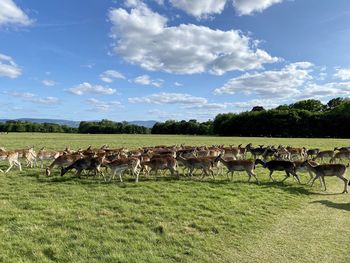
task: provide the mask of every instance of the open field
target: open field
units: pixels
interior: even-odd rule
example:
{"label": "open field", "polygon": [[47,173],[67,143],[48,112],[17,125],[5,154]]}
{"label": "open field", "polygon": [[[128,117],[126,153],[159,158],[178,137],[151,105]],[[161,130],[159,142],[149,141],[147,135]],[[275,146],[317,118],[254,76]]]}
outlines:
{"label": "open field", "polygon": [[[166,176],[145,178],[141,176],[137,185],[131,177],[122,182],[105,183],[96,179],[76,179],[71,173],[59,178],[57,169],[54,177],[46,178],[41,168],[27,169],[20,173],[15,169],[7,174],[0,174],[0,262],[238,262],[350,262],[349,245],[350,228],[349,223],[350,195],[339,195],[344,185],[338,178],[326,178],[328,192],[321,191],[318,181],[313,188],[288,179],[284,184],[268,182],[268,172],[259,166],[255,171],[262,184],[248,183],[246,173],[235,174],[233,181],[228,181],[226,177],[210,178],[200,181],[183,177],[179,181]],[[35,145],[36,150],[45,145],[48,149],[62,149],[67,146],[75,148],[107,144],[111,147],[123,147],[133,148],[163,144],[211,145],[216,144],[280,144],[331,149],[336,146],[350,146],[350,140],[320,139],[289,139],[170,136],[136,135],[91,135],[35,134],[0,134],[0,146],[11,149]],[[301,174],[302,182],[306,182],[309,178],[307,174]],[[276,172],[275,178],[281,180],[285,175]],[[7,163],[1,162],[0,168],[5,168]]]}

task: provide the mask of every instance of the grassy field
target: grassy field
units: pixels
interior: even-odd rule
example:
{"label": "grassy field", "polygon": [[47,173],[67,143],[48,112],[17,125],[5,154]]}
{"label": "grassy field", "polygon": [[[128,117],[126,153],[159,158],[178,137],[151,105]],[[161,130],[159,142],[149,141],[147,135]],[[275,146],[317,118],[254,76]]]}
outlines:
{"label": "grassy field", "polygon": [[[16,169],[7,174],[0,174],[0,262],[238,262],[350,262],[349,245],[350,228],[349,223],[350,195],[339,195],[344,185],[338,178],[326,178],[328,191],[323,193],[318,183],[312,188],[305,185],[298,185],[291,178],[283,184],[269,182],[267,171],[260,167],[255,171],[262,184],[248,183],[245,173],[236,174],[233,182],[219,176],[214,182],[211,177],[201,181],[183,177],[179,180],[163,177],[140,178],[140,183],[135,184],[132,178],[127,178],[125,183],[105,183],[96,179],[77,179],[71,174],[64,176],[45,177],[43,170],[26,168],[20,173]],[[67,146],[75,148],[108,144],[113,147],[125,146],[131,148],[163,144],[171,145],[183,143],[189,145],[236,144],[283,144],[331,149],[335,146],[350,146],[350,140],[316,139],[229,138],[225,137],[127,135],[89,135],[33,134],[0,134],[0,146],[11,149],[35,145],[36,149],[45,146],[51,149],[62,149]],[[275,179],[283,179],[283,174],[276,173]],[[308,179],[308,175],[301,175],[304,184]],[[2,161],[0,168],[4,168],[8,165]]]}

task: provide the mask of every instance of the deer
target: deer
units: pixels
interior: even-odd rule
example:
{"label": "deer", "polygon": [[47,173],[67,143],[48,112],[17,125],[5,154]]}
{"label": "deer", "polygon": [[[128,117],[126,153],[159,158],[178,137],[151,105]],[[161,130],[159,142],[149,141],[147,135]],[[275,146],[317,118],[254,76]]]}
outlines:
{"label": "deer", "polygon": [[40,160],[41,164],[41,168],[43,168],[43,161],[46,160],[53,160],[57,158],[60,154],[59,152],[50,150],[46,150],[45,147],[43,147],[38,151],[37,158]]}
{"label": "deer", "polygon": [[18,152],[18,157],[26,160],[26,166],[32,168],[35,164],[36,166],[36,157],[37,155],[34,149],[34,146],[30,147],[26,148],[28,149],[17,149],[13,151]]}
{"label": "deer", "polygon": [[110,182],[118,173],[120,181],[121,182],[123,182],[122,175],[126,170],[131,170],[132,174],[137,176],[136,177],[135,182],[138,183],[139,179],[139,168],[141,168],[140,159],[132,157],[130,158],[122,158],[114,160],[115,161],[105,163],[105,166],[111,169],[111,176],[109,180]]}
{"label": "deer", "polygon": [[228,169],[227,174],[227,178],[230,172],[231,174],[231,181],[233,178],[233,173],[236,171],[245,171],[247,174],[249,178],[248,177],[248,182],[250,182],[251,178],[253,176],[258,184],[259,182],[254,172],[255,166],[255,162],[252,160],[224,160],[220,154],[217,158],[216,156],[215,162],[219,161]]}
{"label": "deer", "polygon": [[319,159],[321,160],[321,163],[324,163],[324,158],[328,158],[332,159],[334,156],[335,152],[331,150],[327,150],[325,151],[321,151],[311,160],[315,161]]}
{"label": "deer", "polygon": [[263,148],[263,145],[259,145],[259,148],[256,148],[252,147],[252,143],[249,143],[246,147],[247,151],[251,153],[253,157],[254,160],[258,158],[257,157],[261,156],[265,152],[265,148]]}
{"label": "deer", "polygon": [[[303,161],[294,161],[295,169],[296,172],[308,172],[310,177],[309,181],[306,183],[309,184],[311,182],[314,177],[313,174],[313,172],[305,166],[303,166],[301,165],[305,162]],[[313,165],[314,166],[318,165],[318,163],[314,161],[310,160],[309,159],[309,163]]]}
{"label": "deer", "polygon": [[[9,162],[9,166],[5,173],[9,172],[12,168],[13,166],[17,166],[18,167],[20,171],[22,171],[22,167],[20,162],[19,161],[19,156],[18,152],[14,151],[6,151],[5,149],[1,148],[0,151],[0,160],[6,160]],[[0,172],[4,172],[4,171],[0,169]]]}
{"label": "deer", "polygon": [[210,157],[196,157],[184,158],[180,155],[176,156],[176,160],[189,170],[189,175],[193,177],[193,171],[196,169],[201,169],[203,172],[202,180],[203,179],[205,175],[211,174],[215,180],[213,169],[212,171],[212,169],[214,165],[213,159]]}
{"label": "deer", "polygon": [[328,190],[327,189],[326,184],[324,178],[326,176],[335,176],[341,179],[344,183],[344,189],[342,193],[348,193],[347,187],[348,187],[349,182],[347,178],[343,175],[346,173],[346,166],[343,164],[327,164],[313,165],[308,161],[306,161],[301,165],[307,167],[308,169],[316,174],[311,183],[311,187],[314,183],[317,178],[321,178],[322,181],[324,186],[324,191]]}
{"label": "deer", "polygon": [[335,163],[337,159],[340,161],[343,159],[347,159],[348,160],[348,164],[349,166],[350,155],[350,151],[340,151],[336,153],[335,153],[333,157],[330,159],[330,163]]}
{"label": "deer", "polygon": [[334,151],[350,151],[350,147],[336,147],[335,146]]}
{"label": "deer", "polygon": [[177,163],[176,159],[171,156],[166,156],[162,157],[153,157],[148,161],[142,162],[141,164],[142,170],[146,171],[147,176],[151,171],[155,171],[156,176],[157,176],[158,170],[169,170],[172,176],[176,175],[179,176],[179,174],[177,170]]}
{"label": "deer", "polygon": [[49,176],[50,176],[54,167],[56,167],[63,168],[68,166],[75,162],[75,161],[84,157],[81,153],[75,153],[71,154],[65,154],[61,155],[54,160],[46,169],[46,175]]}
{"label": "deer", "polygon": [[260,164],[265,168],[267,168],[270,172],[269,176],[272,181],[275,181],[272,177],[273,172],[276,171],[285,171],[286,175],[286,177],[280,182],[283,182],[288,178],[290,177],[290,174],[292,174],[294,178],[298,181],[299,185],[301,183],[299,177],[296,173],[295,169],[295,165],[294,163],[290,161],[280,160],[274,160],[267,162],[265,162],[260,159],[256,159],[255,162],[255,164]]}
{"label": "deer", "polygon": [[306,152],[306,148],[305,147],[301,148],[297,148],[289,146],[287,146],[286,149],[287,150],[289,151],[291,155],[291,159],[293,159],[293,157],[297,157],[296,158],[301,160],[305,160],[306,156],[307,156]]}
{"label": "deer", "polygon": [[85,157],[75,160],[73,163],[68,166],[64,168],[62,166],[61,171],[61,176],[62,176],[72,169],[74,169],[77,171],[75,176],[79,178],[83,170],[94,171],[96,175],[98,172],[100,175],[101,171],[100,169],[102,162],[103,164],[104,156],[100,157],[101,156],[94,156],[92,157]]}
{"label": "deer", "polygon": [[307,158],[310,158],[311,159],[315,157],[320,151],[320,149],[319,148],[316,148],[312,149],[308,149],[306,152]]}

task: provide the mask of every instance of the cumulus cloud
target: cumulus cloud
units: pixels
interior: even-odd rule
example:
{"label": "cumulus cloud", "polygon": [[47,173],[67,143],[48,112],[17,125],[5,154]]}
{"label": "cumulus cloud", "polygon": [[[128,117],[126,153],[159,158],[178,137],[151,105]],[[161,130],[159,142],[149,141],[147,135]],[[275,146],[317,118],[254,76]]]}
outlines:
{"label": "cumulus cloud", "polygon": [[121,103],[118,101],[104,101],[98,100],[94,98],[91,98],[87,100],[88,104],[92,106],[94,110],[103,111],[105,112],[115,108],[117,107],[121,107]]}
{"label": "cumulus cloud", "polygon": [[255,73],[246,73],[240,76],[231,79],[221,87],[215,90],[215,94],[233,94],[242,93],[248,95],[253,94],[267,98],[286,97],[295,96],[300,93],[300,87],[306,83],[307,81],[313,79],[310,73],[313,65],[308,62],[296,62],[298,63],[293,63],[286,66],[280,70],[270,71],[266,71]]}
{"label": "cumulus cloud", "polygon": [[57,104],[61,102],[60,101],[57,97],[50,97],[52,96],[46,97],[41,97],[38,95],[33,93],[27,92],[6,92],[5,90],[4,94],[14,97],[21,98],[22,100],[31,102],[36,104],[51,105]]}
{"label": "cumulus cloud", "polygon": [[342,80],[350,80],[350,68],[345,68],[343,69],[337,69],[337,71],[334,75],[334,77],[338,78]]}
{"label": "cumulus cloud", "polygon": [[107,70],[100,75],[100,79],[105,82],[107,83],[111,83],[116,79],[125,79],[125,76],[121,73],[115,70]]}
{"label": "cumulus cloud", "polygon": [[46,79],[47,80],[42,80],[41,83],[46,86],[51,87],[56,85],[57,83],[55,81]]}
{"label": "cumulus cloud", "polygon": [[134,103],[138,103],[159,104],[183,104],[181,105],[190,104],[203,104],[207,103],[207,99],[202,97],[196,97],[189,94],[175,93],[167,93],[163,92],[161,93],[153,94],[148,96],[140,97],[128,98],[129,102]]}
{"label": "cumulus cloud", "polygon": [[115,45],[113,51],[118,54],[130,63],[138,65],[146,70],[155,71],[164,71],[169,73],[182,74],[191,74],[207,72],[218,75],[221,75],[228,71],[241,70],[248,70],[262,68],[262,64],[278,62],[278,58],[272,56],[265,51],[257,48],[254,41],[237,30],[221,31],[223,30],[214,30],[204,26],[199,26],[191,24],[182,24],[178,26],[167,26],[167,18],[151,10],[143,3],[140,3],[129,11],[122,8],[112,9],[109,13],[109,18],[112,24],[111,32],[111,36],[115,41]]}
{"label": "cumulus cloud", "polygon": [[104,87],[100,85],[93,85],[87,82],[85,82],[69,89],[68,88],[68,92],[69,92],[76,95],[83,95],[87,93],[104,94],[108,95],[113,94],[117,91],[116,90],[111,88]]}
{"label": "cumulus cloud", "polygon": [[133,80],[134,83],[144,85],[151,85],[157,87],[161,87],[163,80],[160,79],[156,80],[151,79],[150,76],[145,74],[137,77]]}
{"label": "cumulus cloud", "polygon": [[275,4],[280,3],[284,0],[190,0],[192,1],[184,0],[169,0],[170,3],[175,7],[182,10],[188,14],[194,16],[198,18],[205,18],[211,15],[218,14],[222,13],[225,7],[226,3],[232,3],[234,7],[239,15],[249,15],[255,12],[260,12]]}
{"label": "cumulus cloud", "polygon": [[58,104],[60,102],[58,98],[49,96],[50,97],[35,97],[32,99],[30,101],[37,104],[51,105]]}
{"label": "cumulus cloud", "polygon": [[10,95],[14,97],[27,98],[31,98],[36,96],[35,94],[28,92],[5,92],[5,94]]}
{"label": "cumulus cloud", "polygon": [[11,25],[9,24],[27,26],[31,24],[32,24],[32,20],[15,4],[13,0],[1,0],[0,3],[0,26],[5,25]]}
{"label": "cumulus cloud", "polygon": [[235,8],[240,15],[249,15],[255,12],[261,12],[271,6],[278,3],[280,3],[284,0],[233,0],[233,4]]}
{"label": "cumulus cloud", "polygon": [[11,57],[0,53],[0,77],[6,77],[14,79],[21,75],[21,69],[14,61]]}
{"label": "cumulus cloud", "polygon": [[208,16],[208,15],[221,13],[223,10],[225,6],[226,2],[226,0],[194,0],[190,1],[186,0],[169,0],[170,2],[173,6],[182,10],[189,14],[199,18]]}

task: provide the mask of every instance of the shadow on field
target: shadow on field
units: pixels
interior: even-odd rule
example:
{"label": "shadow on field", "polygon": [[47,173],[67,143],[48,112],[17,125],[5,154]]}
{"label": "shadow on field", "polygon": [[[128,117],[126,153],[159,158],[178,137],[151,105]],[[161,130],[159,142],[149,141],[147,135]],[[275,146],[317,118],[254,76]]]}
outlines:
{"label": "shadow on field", "polygon": [[291,194],[306,195],[316,195],[317,193],[310,191],[307,189],[302,185],[290,185],[279,182],[263,182],[259,185],[265,188],[276,188],[282,190]]}
{"label": "shadow on field", "polygon": [[350,211],[350,203],[337,203],[327,200],[317,200],[319,201],[314,201],[310,203],[319,203],[330,208],[340,209],[341,210]]}

